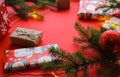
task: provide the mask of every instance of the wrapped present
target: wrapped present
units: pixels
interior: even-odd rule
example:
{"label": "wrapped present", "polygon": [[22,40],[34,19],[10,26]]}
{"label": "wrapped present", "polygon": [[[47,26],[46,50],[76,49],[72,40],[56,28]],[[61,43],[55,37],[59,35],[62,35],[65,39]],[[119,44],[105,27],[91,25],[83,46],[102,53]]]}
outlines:
{"label": "wrapped present", "polygon": [[42,31],[33,30],[25,28],[22,28],[18,27],[18,29],[17,27],[15,31],[13,31],[13,34],[12,32],[10,36],[9,36],[11,41],[11,45],[12,44],[18,45],[26,47],[37,46],[39,43],[41,39],[42,35]]}
{"label": "wrapped present", "polygon": [[0,0],[0,41],[3,37],[8,31],[10,27],[9,26],[9,19],[7,11],[4,0]]}
{"label": "wrapped present", "polygon": [[58,9],[69,9],[70,7],[70,0],[56,0],[56,2]]}
{"label": "wrapped present", "polygon": [[[46,7],[51,9],[52,10],[56,10],[54,11],[61,10],[66,10],[70,8],[70,0],[52,0],[44,1],[46,0],[41,0],[40,3],[43,3],[44,6],[46,6]],[[46,5],[44,5],[44,4],[45,4]]]}
{"label": "wrapped present", "polygon": [[109,13],[105,13],[107,14],[103,13],[103,10],[102,9],[96,10],[95,9],[99,6],[107,3],[107,1],[105,0],[80,0],[79,6],[78,17],[81,19],[87,19],[100,20],[105,20],[110,18],[111,16],[111,14]]}
{"label": "wrapped present", "polygon": [[34,68],[38,67],[36,68],[40,67],[41,63],[47,62],[55,60],[56,59],[52,57],[48,52],[48,48],[52,46],[53,47],[58,48],[58,45],[56,44],[50,44],[42,46],[41,46],[29,48],[25,48],[10,50],[5,50],[5,58],[4,56],[5,60],[5,64],[4,67],[5,73],[15,71]]}
{"label": "wrapped present", "polygon": [[120,19],[116,17],[113,17],[107,21],[105,21],[105,22],[102,26],[103,31],[108,30],[110,29],[115,30],[120,33]]}

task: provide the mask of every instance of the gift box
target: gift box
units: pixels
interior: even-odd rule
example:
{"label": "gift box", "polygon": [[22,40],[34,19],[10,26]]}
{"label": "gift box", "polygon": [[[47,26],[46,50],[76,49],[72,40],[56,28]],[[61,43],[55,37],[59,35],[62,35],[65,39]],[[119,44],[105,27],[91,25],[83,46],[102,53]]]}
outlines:
{"label": "gift box", "polygon": [[108,21],[104,21],[106,22],[102,25],[102,29],[103,31],[108,30],[110,29],[115,30],[120,33],[120,18],[114,17],[110,18]]}
{"label": "gift box", "polygon": [[9,37],[10,37],[11,44],[20,45],[21,46],[28,47],[37,46],[39,43],[41,39],[42,35],[42,31],[33,30],[25,28],[23,28],[17,27],[19,28],[15,28],[17,29],[11,33]]}
{"label": "gift box", "polygon": [[14,71],[18,71],[27,69],[36,68],[40,67],[41,63],[52,61],[55,59],[56,58],[54,58],[49,54],[48,50],[51,46],[52,47],[58,48],[58,45],[56,44],[49,44],[47,45],[41,46],[29,48],[25,48],[10,50],[5,50],[5,54],[4,58],[5,62],[4,69],[5,73],[11,72]]}
{"label": "gift box", "polygon": [[70,0],[56,0],[56,2],[58,9],[61,9],[59,10],[64,9],[69,9],[70,7]]}
{"label": "gift box", "polygon": [[0,41],[8,31],[10,27],[9,26],[9,19],[7,11],[4,0],[0,0]]}
{"label": "gift box", "polygon": [[110,18],[111,16],[111,14],[109,13],[103,13],[103,10],[102,9],[94,10],[99,6],[107,3],[107,1],[105,0],[80,0],[79,5],[78,17],[81,19],[87,19],[100,20],[105,20]]}
{"label": "gift box", "polygon": [[45,1],[47,0],[41,0],[40,2],[40,0],[38,1],[44,5],[42,6],[44,6],[51,9],[52,10],[56,10],[54,11],[61,10],[66,10],[70,8],[70,0],[51,0]]}

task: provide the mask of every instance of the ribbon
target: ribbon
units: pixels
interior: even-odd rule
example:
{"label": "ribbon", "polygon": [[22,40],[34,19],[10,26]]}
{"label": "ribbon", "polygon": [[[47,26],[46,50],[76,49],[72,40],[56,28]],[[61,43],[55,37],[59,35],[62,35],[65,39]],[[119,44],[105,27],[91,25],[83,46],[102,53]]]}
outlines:
{"label": "ribbon", "polygon": [[30,38],[31,40],[35,40],[36,38],[34,34],[33,35],[33,30],[32,32],[28,32],[24,30],[17,29],[16,31],[18,36],[26,36],[26,38]]}

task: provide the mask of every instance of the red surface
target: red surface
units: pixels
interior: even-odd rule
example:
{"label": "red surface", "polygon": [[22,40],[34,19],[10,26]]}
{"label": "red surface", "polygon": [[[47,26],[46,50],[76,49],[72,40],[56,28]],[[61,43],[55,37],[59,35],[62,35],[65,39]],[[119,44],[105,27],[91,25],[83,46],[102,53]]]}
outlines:
{"label": "red surface", "polygon": [[[14,46],[10,44],[10,42],[9,35],[13,32],[16,27],[23,27],[27,28],[32,29],[43,31],[44,31],[43,35],[42,40],[39,44],[39,46],[44,45],[57,43],[59,47],[71,53],[79,49],[79,45],[75,44],[73,41],[73,36],[78,36],[78,34],[74,27],[75,22],[77,21],[79,22],[86,27],[88,26],[92,26],[99,30],[99,28],[102,23],[103,22],[93,21],[88,21],[78,20],[77,14],[78,10],[79,3],[78,0],[74,0],[76,1],[71,1],[71,5],[69,10],[61,11],[56,11],[50,10],[47,8],[44,9],[40,11],[44,15],[44,19],[43,21],[39,20],[36,20],[32,18],[26,19],[28,20],[23,20],[16,16],[12,16],[11,19],[11,28],[8,33],[0,43],[0,74],[2,75],[4,71],[3,69],[4,63],[3,65],[4,57],[4,50],[7,49],[11,49],[22,48],[19,46]],[[11,74],[6,77],[35,77],[37,76],[26,75],[22,75],[14,73]],[[23,73],[25,73],[42,73],[39,69],[30,69]],[[96,69],[90,69],[90,77],[95,77],[97,76],[95,72]],[[94,51],[88,50],[90,51],[81,51],[86,55],[93,55],[95,54]],[[16,14],[15,13],[15,12],[9,8],[8,7],[8,11],[10,15]],[[51,74],[47,75],[39,76],[40,77],[53,77],[54,76],[50,75]],[[64,74],[58,74],[59,77],[65,77]],[[79,77],[83,77],[82,76],[81,72]],[[17,19],[19,19],[17,22],[14,21]]]}

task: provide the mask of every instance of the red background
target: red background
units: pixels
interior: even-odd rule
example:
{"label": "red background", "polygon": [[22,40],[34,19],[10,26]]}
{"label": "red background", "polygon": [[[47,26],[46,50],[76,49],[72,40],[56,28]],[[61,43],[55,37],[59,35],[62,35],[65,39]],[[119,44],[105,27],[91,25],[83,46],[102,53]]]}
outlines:
{"label": "red background", "polygon": [[[48,8],[42,9],[44,10],[39,10],[44,16],[44,20],[36,20],[32,18],[30,18],[26,20],[21,19],[17,16],[16,16],[14,11],[9,7],[7,8],[10,16],[11,23],[10,25],[11,27],[7,34],[2,40],[0,43],[0,73],[1,75],[4,74],[4,67],[3,69],[4,63],[4,50],[6,49],[10,49],[23,48],[19,46],[14,46],[10,44],[10,41],[9,36],[16,28],[17,27],[23,27],[31,29],[40,30],[38,31],[43,31],[43,35],[42,40],[39,44],[39,46],[50,44],[55,44],[57,43],[59,47],[67,51],[68,52],[72,53],[79,49],[80,48],[79,45],[73,42],[73,38],[74,36],[78,36],[78,34],[74,27],[75,22],[77,22],[81,23],[84,27],[91,26],[99,30],[100,26],[104,23],[103,22],[91,20],[79,20],[77,16],[77,14],[79,6],[79,1],[77,0],[72,0],[70,5],[70,9],[68,10],[55,11]],[[19,74],[15,73],[13,73],[7,76],[8,77],[35,77],[37,76]],[[23,71],[22,72],[31,74],[36,74],[42,73],[40,69],[29,69],[31,70]],[[93,51],[89,49],[89,50],[84,51],[80,51],[87,56],[94,55],[95,55],[95,51]],[[94,68],[89,70],[90,77],[94,77],[99,76],[96,73],[96,69]],[[38,77],[55,77],[50,74],[46,75],[42,75]],[[64,73],[59,74],[55,73],[60,77],[65,77]],[[84,77],[81,75],[83,75],[81,71],[79,77]],[[44,73],[46,73],[45,71]]]}

